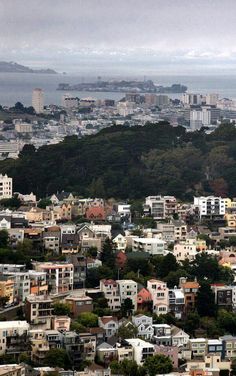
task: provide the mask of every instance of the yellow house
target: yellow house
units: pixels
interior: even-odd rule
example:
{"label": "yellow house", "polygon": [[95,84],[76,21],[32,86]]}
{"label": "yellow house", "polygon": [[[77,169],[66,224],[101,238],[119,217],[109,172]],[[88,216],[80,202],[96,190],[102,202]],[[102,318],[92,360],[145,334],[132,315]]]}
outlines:
{"label": "yellow house", "polygon": [[7,297],[9,297],[9,299],[7,303],[13,303],[14,299],[14,281],[11,279],[7,277],[1,276],[0,283],[0,298]]}
{"label": "yellow house", "polygon": [[224,217],[227,222],[227,226],[230,227],[236,227],[236,214],[234,213],[226,213]]}
{"label": "yellow house", "polygon": [[196,250],[199,252],[206,251],[207,249],[206,241],[201,239],[197,239],[196,242]]}
{"label": "yellow house", "polygon": [[223,200],[225,204],[225,209],[231,208],[232,206],[233,201],[229,198],[223,198]]}

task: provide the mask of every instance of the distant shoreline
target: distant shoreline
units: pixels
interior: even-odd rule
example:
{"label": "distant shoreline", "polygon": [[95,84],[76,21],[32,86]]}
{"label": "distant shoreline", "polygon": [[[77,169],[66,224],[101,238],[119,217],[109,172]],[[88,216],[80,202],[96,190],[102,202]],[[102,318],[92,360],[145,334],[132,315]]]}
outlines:
{"label": "distant shoreline", "polygon": [[28,67],[14,62],[10,62],[0,61],[0,73],[27,73],[46,74],[56,74],[58,73],[54,70],[49,68],[43,69],[33,69]]}

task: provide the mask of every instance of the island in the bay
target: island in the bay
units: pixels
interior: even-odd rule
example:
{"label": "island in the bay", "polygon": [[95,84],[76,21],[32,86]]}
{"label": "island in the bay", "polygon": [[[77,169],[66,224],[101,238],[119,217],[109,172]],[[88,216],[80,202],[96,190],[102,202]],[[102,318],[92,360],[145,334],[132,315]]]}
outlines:
{"label": "island in the bay", "polygon": [[72,91],[73,90],[77,91],[106,92],[128,92],[126,91],[149,93],[183,93],[187,91],[187,87],[183,85],[179,84],[173,84],[170,86],[166,86],[157,85],[151,80],[138,81],[134,80],[118,80],[120,81],[114,80],[104,81],[100,79],[95,82],[74,84],[62,83],[59,84],[57,90],[68,90]]}
{"label": "island in the bay", "polygon": [[23,65],[19,64],[15,62],[10,62],[0,61],[0,73],[32,73],[51,74],[57,74],[57,72],[55,70],[51,69],[33,69]]}

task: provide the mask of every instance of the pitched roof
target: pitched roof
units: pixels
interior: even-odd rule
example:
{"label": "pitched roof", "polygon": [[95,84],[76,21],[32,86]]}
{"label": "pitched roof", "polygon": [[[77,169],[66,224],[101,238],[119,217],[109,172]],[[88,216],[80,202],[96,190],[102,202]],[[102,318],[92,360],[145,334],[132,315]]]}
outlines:
{"label": "pitched roof", "polygon": [[143,288],[138,292],[137,296],[143,298],[141,299],[148,300],[148,299],[152,300],[151,294],[147,289]]}
{"label": "pitched roof", "polygon": [[182,329],[177,327],[173,325],[171,328],[171,335],[173,336],[177,335],[181,333],[184,335],[188,335],[187,333],[182,330]]}
{"label": "pitched roof", "polygon": [[118,321],[117,317],[113,316],[102,316],[104,317],[100,317],[101,322],[105,325],[106,324],[111,321],[113,321],[118,322]]}
{"label": "pitched roof", "polygon": [[108,344],[109,343],[104,342],[102,343],[98,346],[97,345],[97,350],[102,349],[114,349],[113,346]]}
{"label": "pitched roof", "polygon": [[91,327],[93,328],[89,328],[90,333],[93,334],[104,334],[105,332],[105,330],[103,328],[99,327]]}
{"label": "pitched roof", "polygon": [[117,282],[115,280],[111,279],[103,279],[102,281],[105,286],[110,285],[116,286],[117,284]]}
{"label": "pitched roof", "polygon": [[99,207],[100,206],[96,207],[91,207],[86,210],[86,218],[95,218],[93,217],[97,218],[100,217],[98,218],[104,219],[105,217],[105,212],[103,207]]}
{"label": "pitched roof", "polygon": [[182,287],[185,288],[199,288],[199,283],[194,281],[188,281],[190,282],[186,282],[182,284]]}
{"label": "pitched roof", "polygon": [[92,371],[100,370],[104,370],[104,366],[103,368],[102,366],[95,363],[94,363],[89,366],[88,367],[89,370]]}

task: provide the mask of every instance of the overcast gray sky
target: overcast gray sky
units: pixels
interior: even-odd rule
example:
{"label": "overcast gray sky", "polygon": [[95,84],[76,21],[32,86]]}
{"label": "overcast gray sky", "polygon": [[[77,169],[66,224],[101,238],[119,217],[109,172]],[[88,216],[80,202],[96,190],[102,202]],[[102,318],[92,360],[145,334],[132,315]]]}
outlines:
{"label": "overcast gray sky", "polygon": [[133,70],[145,72],[160,71],[168,73],[210,70],[215,69],[226,73],[236,69],[236,0],[36,0],[0,0],[0,60],[12,60],[32,66],[47,66],[61,70],[73,71],[98,69]]}

